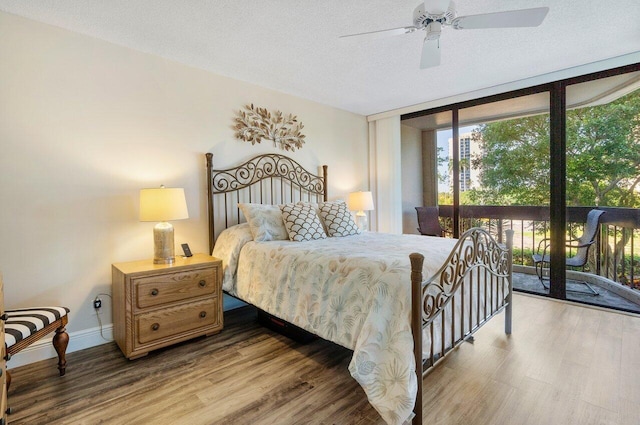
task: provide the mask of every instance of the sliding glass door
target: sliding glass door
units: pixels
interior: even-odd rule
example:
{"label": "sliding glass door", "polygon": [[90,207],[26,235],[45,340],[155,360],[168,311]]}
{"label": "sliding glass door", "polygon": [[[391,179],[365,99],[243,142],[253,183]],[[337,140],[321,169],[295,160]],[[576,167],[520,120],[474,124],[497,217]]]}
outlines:
{"label": "sliding glass door", "polygon": [[[588,282],[613,281],[624,289],[640,289],[640,219],[638,215],[640,204],[640,70],[601,77],[595,75],[566,86],[566,193],[567,239],[580,239],[590,245],[579,249],[575,243],[566,248],[567,262],[574,260],[568,273],[566,298],[601,305],[600,288]],[[621,308],[628,310],[621,299]]]}
{"label": "sliding glass door", "polygon": [[[461,130],[459,134],[460,216],[461,230],[479,226],[484,227],[501,242],[506,229],[514,230],[514,263],[521,270],[526,267],[533,271],[535,254],[540,244],[544,252],[544,239],[550,237],[550,116],[549,112],[550,94],[546,91],[530,94],[525,94],[459,109],[459,121]],[[544,294],[549,292],[548,269],[539,277],[533,274],[518,276],[517,287],[522,290]]]}
{"label": "sliding glass door", "polygon": [[[640,287],[640,63],[623,67],[402,116],[402,124],[437,135],[437,147],[438,165],[423,165],[423,173],[436,173],[440,178],[437,191],[441,219],[449,224],[450,232],[455,237],[470,226],[484,226],[500,239],[505,229],[512,228],[516,233],[514,256],[515,269],[528,277],[519,289],[562,299],[573,298],[573,293],[584,291],[573,283],[584,273],[590,273],[630,288]],[[577,245],[589,243],[590,247],[583,263],[581,247],[567,245],[567,241],[581,237],[588,229],[590,210],[600,210],[593,242],[582,240]]]}

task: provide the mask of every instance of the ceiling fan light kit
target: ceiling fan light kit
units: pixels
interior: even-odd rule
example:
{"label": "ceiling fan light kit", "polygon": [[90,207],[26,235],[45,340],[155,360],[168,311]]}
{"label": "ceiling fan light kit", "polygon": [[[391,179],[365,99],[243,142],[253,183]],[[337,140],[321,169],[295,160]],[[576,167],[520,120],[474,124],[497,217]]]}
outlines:
{"label": "ceiling fan light kit", "polygon": [[472,29],[499,28],[535,27],[541,24],[549,11],[549,7],[543,7],[482,14],[462,16],[457,17],[456,4],[450,0],[426,0],[413,10],[413,25],[405,27],[347,35],[342,37],[364,36],[371,38],[378,38],[385,35],[397,35],[411,33],[420,30],[425,31],[425,35],[420,68],[426,68],[440,65],[440,46],[439,42],[443,27],[450,26],[455,30]]}
{"label": "ceiling fan light kit", "polygon": [[442,31],[442,24],[439,22],[432,22],[427,25],[425,29],[426,33],[425,40],[435,40],[439,39]]}

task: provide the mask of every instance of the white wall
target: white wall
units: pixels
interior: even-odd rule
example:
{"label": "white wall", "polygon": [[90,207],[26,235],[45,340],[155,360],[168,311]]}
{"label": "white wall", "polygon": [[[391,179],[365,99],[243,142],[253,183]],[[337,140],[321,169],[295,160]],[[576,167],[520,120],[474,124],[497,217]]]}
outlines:
{"label": "white wall", "polygon": [[423,205],[423,184],[422,161],[422,130],[404,125],[401,125],[401,163],[402,185],[402,233],[409,234],[420,234],[417,230],[418,225],[415,207]]}
{"label": "white wall", "polygon": [[[72,335],[70,351],[74,350],[74,336],[99,325],[90,303],[97,293],[110,292],[111,263],[147,258],[153,256],[152,223],[138,222],[138,189],[162,185],[185,188],[190,219],[174,222],[177,246],[187,241],[194,252],[207,252],[205,152],[213,152],[215,166],[226,166],[261,153],[278,151],[268,143],[254,146],[234,139],[232,126],[235,112],[247,103],[296,114],[305,127],[306,145],[291,156],[310,169],[329,164],[329,197],[336,198],[368,186],[368,125],[365,117],[220,76],[72,32],[0,12],[0,194],[0,269],[4,275],[6,307],[11,308],[54,303],[65,305],[72,309],[68,329]],[[105,296],[102,323],[111,324],[110,302]]]}

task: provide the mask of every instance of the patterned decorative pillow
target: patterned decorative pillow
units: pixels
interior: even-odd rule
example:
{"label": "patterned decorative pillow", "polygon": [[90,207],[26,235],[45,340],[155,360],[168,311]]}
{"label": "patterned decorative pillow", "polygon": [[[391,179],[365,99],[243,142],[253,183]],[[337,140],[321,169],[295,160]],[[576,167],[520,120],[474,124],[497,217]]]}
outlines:
{"label": "patterned decorative pillow", "polygon": [[304,241],[327,238],[327,236],[313,206],[306,204],[286,204],[280,206],[284,223],[289,235],[289,239],[293,241]]}
{"label": "patterned decorative pillow", "polygon": [[299,201],[298,200],[297,205],[309,205],[313,207],[316,212],[316,213],[319,218],[325,232],[328,235],[327,229],[323,220],[320,214],[319,205],[317,202],[303,201]]}
{"label": "patterned decorative pillow", "polygon": [[329,237],[342,237],[360,234],[361,232],[356,224],[354,219],[345,202],[339,199],[338,201],[326,202],[319,204],[319,210]]}
{"label": "patterned decorative pillow", "polygon": [[239,203],[238,205],[249,224],[254,241],[288,240],[289,235],[284,225],[282,214],[278,205],[273,205],[246,203]]}

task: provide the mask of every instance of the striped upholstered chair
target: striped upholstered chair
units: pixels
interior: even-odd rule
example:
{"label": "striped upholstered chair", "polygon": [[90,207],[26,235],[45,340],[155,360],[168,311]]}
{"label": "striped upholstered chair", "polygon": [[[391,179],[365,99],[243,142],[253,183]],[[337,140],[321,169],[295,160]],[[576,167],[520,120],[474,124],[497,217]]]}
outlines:
{"label": "striped upholstered chair", "polygon": [[[69,339],[65,327],[68,322],[69,309],[65,307],[42,307],[17,310],[5,310],[5,342],[7,349],[7,361],[13,355],[54,331],[53,345],[58,355],[58,367],[60,376],[64,376],[66,369],[66,351]],[[7,390],[11,381],[11,376],[7,372]]]}

